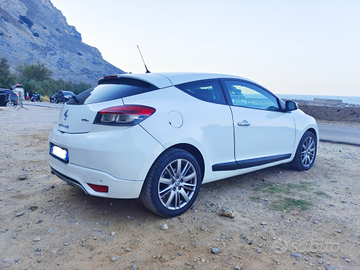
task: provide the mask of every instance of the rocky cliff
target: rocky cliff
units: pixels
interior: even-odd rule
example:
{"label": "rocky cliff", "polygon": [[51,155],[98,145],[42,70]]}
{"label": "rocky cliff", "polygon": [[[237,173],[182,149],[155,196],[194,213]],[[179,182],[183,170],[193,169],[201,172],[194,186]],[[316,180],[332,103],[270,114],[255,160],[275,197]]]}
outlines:
{"label": "rocky cliff", "polygon": [[54,7],[50,0],[0,0],[0,58],[6,57],[13,73],[17,65],[25,63],[28,64],[44,63],[46,67],[52,70],[54,79],[62,78],[66,81],[72,81],[77,83],[81,81],[95,85],[98,79],[104,75],[124,73],[124,72],[104,60],[99,50],[82,42],[81,34],[77,31],[75,27],[68,25],[66,19],[60,11]]}

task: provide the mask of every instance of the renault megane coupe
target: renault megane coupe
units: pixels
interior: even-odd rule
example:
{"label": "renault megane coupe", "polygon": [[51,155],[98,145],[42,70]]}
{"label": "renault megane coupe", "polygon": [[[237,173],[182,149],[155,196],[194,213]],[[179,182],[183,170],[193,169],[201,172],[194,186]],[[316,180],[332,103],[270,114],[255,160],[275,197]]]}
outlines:
{"label": "renault megane coupe", "polygon": [[89,195],[109,198],[132,199],[140,197],[147,208],[160,216],[169,217],[180,215],[189,209],[194,202],[202,184],[285,163],[295,170],[308,170],[313,166],[316,156],[319,139],[318,128],[314,119],[301,111],[295,102],[289,101],[284,102],[272,93],[257,83],[237,76],[201,73],[147,73],[106,76],[100,79],[97,86],[74,97],[63,106],[58,123],[49,134],[51,171],[69,184],[80,188]]}

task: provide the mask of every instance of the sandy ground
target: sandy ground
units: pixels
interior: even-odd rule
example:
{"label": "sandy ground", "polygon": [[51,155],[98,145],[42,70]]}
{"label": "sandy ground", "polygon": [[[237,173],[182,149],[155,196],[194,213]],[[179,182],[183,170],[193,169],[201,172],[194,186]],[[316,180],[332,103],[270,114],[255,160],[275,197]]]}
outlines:
{"label": "sandy ground", "polygon": [[[105,199],[88,196],[78,189],[69,186],[51,173],[48,164],[48,134],[57,121],[60,109],[27,106],[28,110],[0,107],[0,269],[243,269],[360,269],[360,222],[359,218],[360,202],[360,154],[359,147],[339,144],[321,143],[315,165],[311,170],[304,172],[290,171],[287,166],[280,166],[208,184],[202,186],[199,196],[192,209],[180,217],[168,219],[161,218],[148,211],[139,200],[125,200]],[[219,208],[233,209],[236,214],[234,218],[219,215]],[[17,179],[22,173],[27,175],[25,180]],[[310,207],[306,211],[300,207]],[[292,202],[295,209],[290,208]]]}

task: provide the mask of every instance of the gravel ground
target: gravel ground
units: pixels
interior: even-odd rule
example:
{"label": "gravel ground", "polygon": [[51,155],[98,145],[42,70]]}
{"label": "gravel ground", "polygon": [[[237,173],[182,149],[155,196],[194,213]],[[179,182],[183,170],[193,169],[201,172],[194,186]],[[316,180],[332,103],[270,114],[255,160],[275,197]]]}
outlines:
{"label": "gravel ground", "polygon": [[360,269],[360,223],[359,219],[360,201],[360,147],[339,144],[321,143],[314,167],[306,172],[293,172],[286,166],[280,166],[208,184],[202,186],[199,196],[191,210],[179,217],[168,219],[161,218],[148,211],[139,200],[120,200],[91,197],[72,187],[50,173],[48,162],[48,134],[57,121],[60,109],[25,106],[28,110],[0,107],[0,269],[244,269]]}

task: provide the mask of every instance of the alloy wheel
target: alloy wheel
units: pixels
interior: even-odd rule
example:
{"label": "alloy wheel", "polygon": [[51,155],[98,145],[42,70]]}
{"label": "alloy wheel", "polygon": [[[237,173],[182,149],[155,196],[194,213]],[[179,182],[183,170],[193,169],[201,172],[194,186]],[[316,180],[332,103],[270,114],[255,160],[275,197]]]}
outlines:
{"label": "alloy wheel", "polygon": [[169,163],[165,168],[161,174],[158,184],[158,196],[161,202],[167,209],[172,210],[176,210],[182,208],[187,205],[194,195],[198,182],[196,170],[193,164],[189,161],[185,159],[176,159]]}
{"label": "alloy wheel", "polygon": [[313,162],[315,158],[316,148],[315,140],[311,137],[310,136],[306,138],[302,146],[301,155],[301,161],[304,167],[306,167],[310,166]]}

